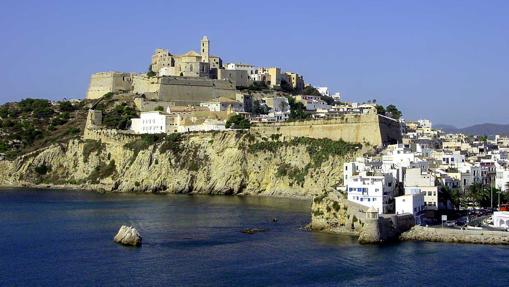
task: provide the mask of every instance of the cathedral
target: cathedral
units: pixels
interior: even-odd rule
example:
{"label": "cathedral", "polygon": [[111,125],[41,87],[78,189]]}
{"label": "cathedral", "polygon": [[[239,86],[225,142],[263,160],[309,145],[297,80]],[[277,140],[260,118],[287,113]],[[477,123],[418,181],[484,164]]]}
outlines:
{"label": "cathedral", "polygon": [[220,57],[209,55],[210,43],[206,35],[204,36],[200,43],[200,53],[192,50],[182,55],[173,55],[168,50],[162,49],[156,49],[156,50],[152,57],[151,66],[151,70],[159,76],[173,76],[196,77],[205,77],[213,79],[217,79],[218,70],[222,68],[222,61]]}

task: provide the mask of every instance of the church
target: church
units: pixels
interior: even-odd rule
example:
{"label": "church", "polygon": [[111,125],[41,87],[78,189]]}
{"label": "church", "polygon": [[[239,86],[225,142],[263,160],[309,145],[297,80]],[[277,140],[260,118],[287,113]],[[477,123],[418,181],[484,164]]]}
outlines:
{"label": "church", "polygon": [[222,59],[219,57],[210,55],[210,43],[206,35],[204,36],[200,42],[200,53],[192,50],[182,55],[173,55],[168,50],[162,49],[156,49],[156,50],[152,57],[151,66],[151,70],[159,76],[173,76],[196,77],[205,77],[213,79],[217,79],[218,70],[222,68]]}

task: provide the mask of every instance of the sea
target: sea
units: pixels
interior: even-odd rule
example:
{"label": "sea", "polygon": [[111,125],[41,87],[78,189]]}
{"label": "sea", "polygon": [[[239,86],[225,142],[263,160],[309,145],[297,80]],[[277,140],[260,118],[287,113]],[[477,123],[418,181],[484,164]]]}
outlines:
{"label": "sea", "polygon": [[[11,189],[2,188],[0,192],[0,286],[507,286],[509,271],[509,247],[480,245],[421,242],[404,242],[381,246],[358,244],[355,237],[306,231],[303,227],[310,222],[310,201],[264,197],[148,194],[118,194],[63,190]],[[113,238],[122,224],[137,228],[143,238],[143,245],[139,248],[122,246],[113,242]],[[246,228],[255,228],[264,231],[251,234],[242,233]]]}

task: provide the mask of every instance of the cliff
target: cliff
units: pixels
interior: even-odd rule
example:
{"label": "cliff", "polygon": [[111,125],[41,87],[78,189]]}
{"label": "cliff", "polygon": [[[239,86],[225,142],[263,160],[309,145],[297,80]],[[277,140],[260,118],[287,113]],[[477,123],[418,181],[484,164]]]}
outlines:
{"label": "cliff", "polygon": [[408,230],[414,226],[415,222],[414,218],[412,214],[396,215],[387,215],[379,216],[376,210],[373,212],[366,207],[347,200],[345,194],[336,191],[332,191],[318,196],[314,198],[311,210],[312,214],[312,218],[310,228],[317,231],[323,231],[333,233],[357,235],[359,243],[385,243],[397,240],[400,234]]}
{"label": "cliff", "polygon": [[88,135],[89,139],[80,138],[71,140],[66,144],[56,144],[19,157],[12,161],[0,161],[0,185],[60,185],[91,189],[101,189],[118,192],[159,192],[182,193],[233,194],[252,194],[297,197],[311,197],[333,188],[341,181],[344,161],[350,160],[361,153],[361,145],[323,139],[296,138],[281,141],[277,135],[266,139],[252,132],[225,132],[143,136],[134,137],[130,140],[118,141]]}

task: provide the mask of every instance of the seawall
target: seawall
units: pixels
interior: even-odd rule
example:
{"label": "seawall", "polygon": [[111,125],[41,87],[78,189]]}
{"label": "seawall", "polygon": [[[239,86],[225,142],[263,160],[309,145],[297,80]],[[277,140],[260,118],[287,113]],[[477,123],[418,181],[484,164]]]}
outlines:
{"label": "seawall", "polygon": [[408,231],[401,234],[399,239],[403,241],[413,240],[424,241],[454,243],[488,244],[502,244],[506,245],[509,244],[509,232],[499,231],[471,230],[464,230],[435,227],[429,227],[415,226]]}

